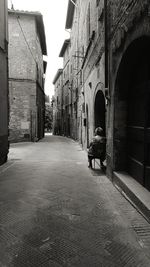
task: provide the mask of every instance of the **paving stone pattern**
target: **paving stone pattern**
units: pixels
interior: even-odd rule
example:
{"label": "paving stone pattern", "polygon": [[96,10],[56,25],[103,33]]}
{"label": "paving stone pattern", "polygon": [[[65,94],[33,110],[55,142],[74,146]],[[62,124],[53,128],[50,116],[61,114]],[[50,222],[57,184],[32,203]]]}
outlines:
{"label": "paving stone pattern", "polygon": [[150,267],[150,225],[138,212],[119,192],[112,184],[102,171],[98,169],[90,171],[87,167],[87,158],[86,154],[77,143],[64,137],[48,136],[38,143],[20,143],[11,145],[9,160],[7,164],[0,167],[0,267],[39,267],[62,267]]}

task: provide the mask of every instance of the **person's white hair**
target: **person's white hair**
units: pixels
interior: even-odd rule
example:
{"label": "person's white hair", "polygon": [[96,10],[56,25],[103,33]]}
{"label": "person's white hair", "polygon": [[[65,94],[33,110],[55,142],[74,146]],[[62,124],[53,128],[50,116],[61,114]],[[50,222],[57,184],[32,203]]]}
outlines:
{"label": "person's white hair", "polygon": [[95,130],[95,134],[98,135],[102,135],[103,133],[103,129],[101,127],[97,127]]}

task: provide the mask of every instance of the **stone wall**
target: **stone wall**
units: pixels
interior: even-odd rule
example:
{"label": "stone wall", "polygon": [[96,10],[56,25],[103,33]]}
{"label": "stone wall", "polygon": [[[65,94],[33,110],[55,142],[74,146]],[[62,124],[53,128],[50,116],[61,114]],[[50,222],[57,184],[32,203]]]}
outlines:
{"label": "stone wall", "polygon": [[[99,3],[97,6],[96,1],[89,0],[91,1],[81,2],[80,20],[79,20],[80,38],[79,46],[84,48],[84,59],[81,66],[82,72],[82,78],[83,76],[81,92],[83,92],[83,99],[85,107],[84,110],[85,111],[82,115],[82,120],[84,121],[82,124],[82,143],[84,148],[86,149],[93,136],[95,128],[95,119],[94,109],[96,93],[98,88],[104,92],[104,15],[103,17],[104,2],[103,0],[99,1]],[[90,27],[88,24],[88,19],[90,22]],[[101,85],[99,88],[99,83]],[[84,27],[80,27],[82,25]]]}
{"label": "stone wall", "polygon": [[35,21],[34,17],[27,16],[23,15],[17,16],[14,12],[13,14],[9,13],[8,19],[9,25],[8,23],[9,29],[9,77],[15,79],[22,79],[35,80],[36,78],[36,68],[34,60],[25,40],[24,35],[25,33],[26,39],[34,56],[36,49],[36,41],[35,43],[36,37],[36,28]]}
{"label": "stone wall", "polygon": [[[36,97],[37,111],[38,119],[37,117],[38,125],[37,136],[38,140],[43,138],[44,136],[44,128],[45,112],[45,95],[39,83],[37,83],[36,86]],[[31,105],[31,108],[33,111],[32,107]]]}
{"label": "stone wall", "polygon": [[12,142],[27,141],[31,141],[32,137],[33,136],[34,136],[36,131],[31,133],[31,129],[32,125],[31,118],[33,121],[33,117],[36,113],[36,86],[34,82],[31,82],[23,80],[17,81],[19,80],[10,80],[9,83],[10,93],[9,97],[10,101],[10,121],[9,136],[9,140]]}
{"label": "stone wall", "polygon": [[53,104],[53,109],[54,113],[53,120],[53,133],[56,134],[64,134],[64,126],[63,109],[64,102],[63,91],[63,70],[61,69],[60,68],[57,72],[57,77],[54,82],[54,96],[55,98]]}
{"label": "stone wall", "polygon": [[107,29],[109,44],[108,42],[109,60],[109,90],[110,98],[108,110],[108,131],[107,146],[108,170],[108,174],[112,177],[113,170],[126,170],[126,160],[126,120],[125,118],[127,110],[127,105],[126,101],[120,98],[120,94],[117,87],[117,81],[118,73],[123,56],[129,47],[134,41],[142,36],[150,36],[149,17],[149,1],[133,0],[122,1],[116,0],[114,1],[108,0],[108,8],[107,12],[108,18],[108,25]]}
{"label": "stone wall", "polygon": [[7,78],[8,80],[7,73],[7,53],[0,51],[0,92],[0,165],[6,161],[7,157],[9,144],[8,143],[8,121],[9,117],[8,108],[8,85]]}
{"label": "stone wall", "polygon": [[41,46],[36,20],[36,14],[30,14],[30,12],[25,13],[21,13],[13,12],[9,11],[9,80],[10,102],[10,122],[9,126],[10,132],[10,138],[9,138],[11,142],[29,141],[36,141],[44,136],[44,96],[43,69],[43,58]]}
{"label": "stone wall", "polygon": [[0,3],[0,16],[1,20],[0,25],[0,165],[4,163],[7,159],[8,149],[9,149],[8,138],[8,117],[9,119],[8,110],[8,64],[7,60],[8,54],[7,41],[8,43],[7,34],[7,1],[3,0]]}

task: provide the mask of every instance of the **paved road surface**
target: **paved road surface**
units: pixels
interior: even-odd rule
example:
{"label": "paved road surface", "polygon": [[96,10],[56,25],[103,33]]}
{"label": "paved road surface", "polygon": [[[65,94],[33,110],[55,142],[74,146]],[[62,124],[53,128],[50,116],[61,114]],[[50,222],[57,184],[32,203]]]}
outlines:
{"label": "paved road surface", "polygon": [[106,177],[102,171],[98,170],[91,171],[87,167],[87,158],[86,154],[77,143],[64,137],[52,136],[48,136],[38,143],[18,143],[11,146],[8,163],[0,167],[0,267],[39,267],[58,267],[62,266],[81,267],[150,267],[150,226],[145,220],[128,202],[118,191]]}

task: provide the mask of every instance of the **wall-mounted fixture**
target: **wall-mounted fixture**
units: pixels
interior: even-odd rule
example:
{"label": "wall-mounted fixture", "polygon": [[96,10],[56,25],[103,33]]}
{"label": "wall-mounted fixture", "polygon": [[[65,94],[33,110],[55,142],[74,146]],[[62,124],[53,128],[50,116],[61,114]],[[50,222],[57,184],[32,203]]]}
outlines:
{"label": "wall-mounted fixture", "polygon": [[105,88],[105,97],[107,101],[110,101],[110,96],[108,88]]}

